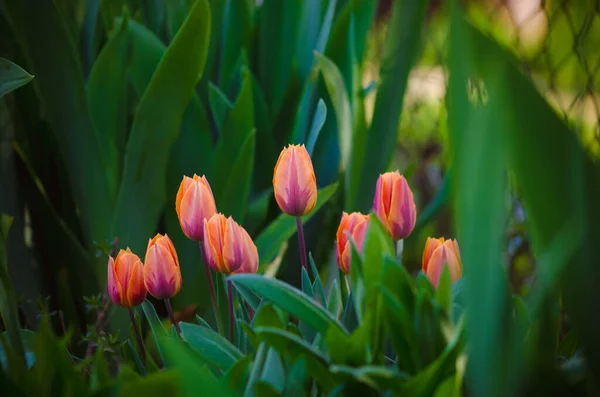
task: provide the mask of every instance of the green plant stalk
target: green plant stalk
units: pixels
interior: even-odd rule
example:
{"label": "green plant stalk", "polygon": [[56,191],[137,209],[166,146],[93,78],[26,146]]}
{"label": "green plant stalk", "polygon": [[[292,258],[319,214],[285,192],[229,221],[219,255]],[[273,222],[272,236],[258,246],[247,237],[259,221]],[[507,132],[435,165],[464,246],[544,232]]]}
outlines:
{"label": "green plant stalk", "polygon": [[234,301],[233,292],[232,281],[228,279],[227,281],[228,297],[229,320],[229,339],[232,344],[234,344],[234,316]]}
{"label": "green plant stalk", "polygon": [[299,215],[296,219],[297,230],[299,245],[300,257],[302,266],[308,273],[307,258],[305,244],[305,239],[303,230],[302,219]]}
{"label": "green plant stalk", "polygon": [[183,338],[182,337],[181,334],[181,330],[179,325],[174,316],[171,303],[169,298],[167,298],[163,301],[165,301],[166,308],[171,322],[176,329],[179,339]]}
{"label": "green plant stalk", "polygon": [[129,315],[135,334],[137,340],[140,357],[143,365],[146,366],[146,353],[142,337],[139,329],[136,322],[134,312],[132,308],[128,308]]}
{"label": "green plant stalk", "polygon": [[203,243],[199,241],[199,247],[201,254],[204,266],[205,273],[210,295],[211,301],[212,306],[217,324],[219,334],[223,335],[223,327],[222,320],[218,306],[218,303],[214,286],[211,272],[210,267],[206,258]]}

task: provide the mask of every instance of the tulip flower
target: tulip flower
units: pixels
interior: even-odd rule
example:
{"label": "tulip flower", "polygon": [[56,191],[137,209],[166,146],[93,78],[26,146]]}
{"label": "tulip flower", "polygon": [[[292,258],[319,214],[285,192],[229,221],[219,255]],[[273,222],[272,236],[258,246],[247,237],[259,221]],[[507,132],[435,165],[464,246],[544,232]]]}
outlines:
{"label": "tulip flower", "polygon": [[115,260],[109,255],[107,285],[108,293],[114,304],[128,309],[129,315],[136,335],[141,361],[145,364],[146,355],[142,337],[137,325],[132,307],[139,305],[146,299],[147,291],[144,280],[144,269],[140,258],[128,248],[125,250],[120,250]]}
{"label": "tulip flower", "polygon": [[414,228],[416,220],[416,206],[414,200],[413,194],[405,178],[398,171],[381,174],[377,182],[376,190],[373,207],[375,212],[394,240],[395,241],[408,237]]}
{"label": "tulip flower", "polygon": [[309,213],[315,207],[317,195],[316,179],[313,168],[311,159],[304,145],[291,145],[283,149],[279,157],[274,170],[273,184],[275,197],[279,207],[284,213],[296,217],[296,222],[298,234],[299,247],[302,267],[307,270],[308,269],[304,236],[302,224],[301,216]]}
{"label": "tulip flower", "polygon": [[150,239],[148,245],[146,253],[144,271],[144,279],[146,287],[149,293],[156,298],[164,300],[171,322],[175,327],[179,335],[182,335],[179,326],[173,314],[170,299],[178,293],[181,287],[182,279],[177,254],[171,241],[167,235],[157,234],[154,238]]}
{"label": "tulip flower", "polygon": [[292,216],[301,216],[309,213],[314,207],[316,203],[317,193],[316,180],[310,156],[303,145],[291,145],[283,149],[279,157],[274,170],[273,185],[276,200],[281,210],[285,213]]}
{"label": "tulip flower", "polygon": [[122,307],[129,308],[139,305],[145,300],[147,292],[144,282],[143,265],[139,257],[133,253],[128,247],[127,250],[121,249],[115,260],[109,256],[107,285],[108,283],[108,292],[114,304]]}
{"label": "tulip flower", "polygon": [[358,212],[354,212],[350,214],[343,212],[342,218],[336,234],[336,258],[340,269],[347,275],[350,271],[351,253],[351,243],[347,235],[352,239],[359,253],[362,253],[364,240],[368,226],[369,215],[365,215]]}
{"label": "tulip flower", "polygon": [[458,244],[456,240],[440,238],[438,239],[428,238],[424,250],[422,260],[422,269],[436,288],[439,283],[443,267],[446,264],[450,271],[451,277],[453,282],[459,279],[462,275],[462,264]]}
{"label": "tulip flower", "polygon": [[226,275],[240,273],[255,273],[258,268],[258,255],[257,248],[246,230],[235,222],[232,217],[227,218],[222,214],[219,213],[214,215],[208,220],[204,220],[204,247],[207,261],[212,268],[218,272]]}
{"label": "tulip flower", "polygon": [[194,173],[193,178],[184,176],[179,188],[176,199],[176,210],[182,230],[187,237],[195,241],[203,241],[203,231],[204,219],[208,219],[216,213],[216,206],[212,191],[208,182],[205,176],[200,177]]}
{"label": "tulip flower", "polygon": [[[254,243],[246,230],[235,222],[232,217],[227,218],[222,214],[219,213],[214,215],[208,220],[204,220],[204,249],[207,262],[212,268],[221,273],[227,275],[239,273],[256,273],[259,261],[257,249]],[[234,301],[232,284],[230,280],[227,280],[229,317],[229,339],[233,344],[234,338]]]}

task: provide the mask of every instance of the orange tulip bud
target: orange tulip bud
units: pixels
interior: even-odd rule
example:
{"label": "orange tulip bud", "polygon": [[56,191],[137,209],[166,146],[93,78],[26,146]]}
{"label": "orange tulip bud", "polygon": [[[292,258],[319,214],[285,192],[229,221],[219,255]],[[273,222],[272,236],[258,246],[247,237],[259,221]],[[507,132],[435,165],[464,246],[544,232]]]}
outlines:
{"label": "orange tulip bud", "polygon": [[146,253],[144,269],[144,279],[147,290],[153,296],[158,299],[166,299],[172,297],[178,293],[181,287],[182,279],[177,254],[171,241],[167,235],[157,234],[154,238],[150,239],[148,245]]}
{"label": "orange tulip bud", "polygon": [[348,238],[349,234],[360,254],[362,252],[364,240],[368,226],[369,215],[365,215],[358,212],[354,212],[350,214],[343,212],[342,218],[336,234],[336,258],[340,269],[346,274],[350,273],[351,254],[351,244]]}
{"label": "orange tulip bud", "polygon": [[176,210],[182,230],[187,237],[195,241],[203,241],[203,229],[204,219],[208,219],[216,213],[216,206],[212,191],[208,182],[205,176],[200,177],[194,173],[193,178],[184,176],[179,188],[176,199]]}
{"label": "orange tulip bud", "polygon": [[258,266],[258,253],[255,245],[246,230],[235,222],[232,217],[227,218],[222,214],[219,213],[214,215],[208,220],[204,220],[204,246],[207,262],[216,271],[225,274],[248,273],[256,273]]}
{"label": "orange tulip bud", "polygon": [[114,304],[128,308],[139,305],[146,299],[147,291],[144,282],[143,265],[139,257],[133,253],[128,247],[127,250],[120,250],[115,260],[109,256],[108,267],[108,277],[107,281],[108,287],[108,292]]}
{"label": "orange tulip bud", "polygon": [[438,239],[428,238],[424,250],[422,260],[422,270],[429,278],[433,285],[437,287],[442,271],[444,265],[447,265],[451,273],[452,281],[458,280],[462,275],[462,264],[458,244],[456,240],[440,238]]}
{"label": "orange tulip bud", "polygon": [[416,220],[416,206],[414,200],[413,194],[405,178],[398,171],[381,174],[377,182],[376,190],[373,207],[375,212],[390,234],[395,241],[408,237],[414,228]]}
{"label": "orange tulip bud", "polygon": [[273,182],[275,197],[280,209],[285,213],[292,216],[301,216],[310,212],[314,207],[316,203],[317,193],[316,180],[310,156],[303,145],[291,145],[283,149],[278,159],[274,172]]}

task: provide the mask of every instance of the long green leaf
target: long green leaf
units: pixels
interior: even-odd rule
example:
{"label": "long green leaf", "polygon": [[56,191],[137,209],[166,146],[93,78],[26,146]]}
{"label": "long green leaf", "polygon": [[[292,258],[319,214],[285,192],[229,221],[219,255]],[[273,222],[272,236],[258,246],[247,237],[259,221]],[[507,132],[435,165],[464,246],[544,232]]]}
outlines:
{"label": "long green leaf", "polygon": [[33,79],[34,77],[17,65],[6,59],[0,57],[0,98],[10,92],[24,85]]}
{"label": "long green leaf", "polygon": [[341,324],[324,308],[311,298],[302,292],[279,280],[258,275],[244,274],[230,276],[230,279],[236,284],[241,284],[251,289],[264,298],[314,327],[318,331],[325,334],[329,327],[337,328],[346,333]]}
{"label": "long green leaf", "polygon": [[[138,251],[143,250],[145,240],[153,233],[165,201],[165,173],[170,154],[170,149],[176,141],[184,112],[193,94],[195,85],[202,74],[207,55],[210,26],[210,9],[206,0],[199,0],[194,5],[184,23],[171,44],[167,49],[140,101],[127,145],[123,175],[113,228],[123,243]],[[169,98],[167,103],[164,98]]]}
{"label": "long green leaf", "polygon": [[125,146],[127,127],[127,108],[126,104],[128,56],[130,45],[128,30],[128,18],[124,17],[116,33],[111,37],[103,48],[92,68],[86,89],[87,101],[90,111],[90,116],[98,137],[98,145],[107,176],[111,197],[116,200],[120,175],[121,153]]}
{"label": "long green leaf", "polygon": [[181,322],[180,325],[182,333],[190,346],[204,358],[211,363],[216,365],[223,370],[227,370],[233,366],[237,361],[243,357],[242,353],[226,339],[209,328],[204,327],[184,322]]}
{"label": "long green leaf", "polygon": [[355,154],[354,158],[361,163],[351,165],[353,169],[361,170],[360,177],[350,179],[352,183],[348,191],[348,209],[366,211],[372,206],[372,199],[375,188],[377,177],[387,169],[390,160],[397,140],[397,128],[410,70],[416,58],[420,44],[420,34],[428,1],[404,1],[396,0],[393,6],[391,19],[389,24],[380,73],[380,82],[374,107],[372,123],[369,129],[362,155]]}
{"label": "long green leaf", "polygon": [[110,197],[108,185],[101,159],[96,136],[86,107],[84,76],[72,34],[53,1],[35,2],[30,1],[16,2],[5,2],[5,16],[10,20],[14,33],[27,60],[29,70],[37,76],[33,81],[44,112],[58,143],[74,197],[81,216],[82,227],[87,243],[91,245],[92,241],[100,241],[111,238],[109,234],[114,204]]}
{"label": "long green leaf", "polygon": [[[259,255],[260,264],[266,264],[271,262],[276,256],[282,245],[293,236],[296,231],[296,222],[294,218],[282,213],[278,218],[271,223],[255,240]],[[308,214],[301,218],[304,224],[333,196],[339,184],[335,183],[319,190],[317,196],[317,202],[314,209]]]}

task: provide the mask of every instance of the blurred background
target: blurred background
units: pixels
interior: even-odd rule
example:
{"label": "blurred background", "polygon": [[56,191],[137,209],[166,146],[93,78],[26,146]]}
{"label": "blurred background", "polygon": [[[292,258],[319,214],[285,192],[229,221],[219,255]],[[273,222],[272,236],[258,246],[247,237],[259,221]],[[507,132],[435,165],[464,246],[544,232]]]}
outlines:
{"label": "blurred background", "polygon": [[[41,308],[53,314],[57,330],[63,322],[77,325],[77,332],[92,338],[88,325],[102,305],[107,256],[115,243],[143,256],[148,239],[158,232],[170,234],[179,254],[185,284],[173,304],[182,317],[209,309],[198,247],[181,233],[175,212],[175,194],[183,175],[206,174],[214,190],[218,210],[242,222],[260,246],[261,269],[298,286],[297,242],[293,229],[276,226],[281,216],[272,195],[271,176],[279,152],[287,143],[306,143],[311,151],[322,202],[306,225],[307,245],[326,280],[338,276],[332,244],[342,210],[369,212],[378,174],[399,168],[413,188],[419,215],[415,232],[404,242],[403,263],[411,272],[419,271],[424,240],[429,236],[459,237],[466,274],[481,260],[471,279],[493,292],[500,284],[527,298],[538,276],[539,258],[556,246],[564,247],[563,257],[552,251],[557,264],[543,295],[553,292],[563,271],[575,260],[581,270],[572,280],[589,280],[572,299],[574,308],[589,294],[599,271],[592,256],[576,257],[594,241],[584,220],[598,219],[590,208],[597,189],[597,159],[600,152],[600,4],[594,1],[536,0],[460,0],[460,18],[451,12],[450,1],[417,2],[356,0],[321,1],[211,0],[210,25],[202,14],[186,21],[191,0],[56,0],[52,1],[3,1],[0,18],[0,54],[36,76],[30,83],[0,99],[0,211],[15,217],[7,245],[8,269],[19,299],[21,321],[34,329]],[[452,76],[466,81],[468,98],[452,94]],[[506,270],[507,285],[489,281],[499,261]],[[562,334],[570,330],[569,315],[562,316]],[[489,113],[466,110],[489,103]],[[195,26],[184,35],[177,32],[187,23]],[[457,19],[469,26],[451,31]],[[572,246],[557,237],[571,234]],[[565,232],[565,218],[576,224]],[[581,190],[564,188],[576,184]]]}

